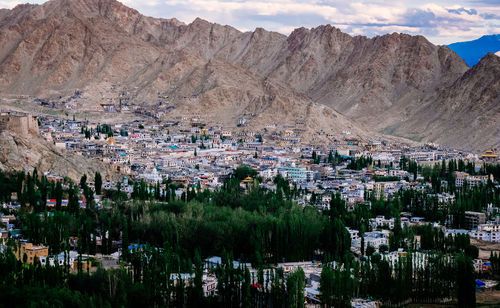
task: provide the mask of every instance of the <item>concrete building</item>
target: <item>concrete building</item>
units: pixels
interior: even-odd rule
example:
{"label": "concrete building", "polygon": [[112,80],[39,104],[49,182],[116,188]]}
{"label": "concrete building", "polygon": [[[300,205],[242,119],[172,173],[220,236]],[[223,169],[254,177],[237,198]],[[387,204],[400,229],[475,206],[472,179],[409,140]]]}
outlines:
{"label": "concrete building", "polygon": [[487,183],[490,176],[484,175],[476,175],[472,176],[465,172],[459,172],[457,171],[453,174],[455,174],[455,183],[456,187],[462,187],[466,182],[469,187],[470,188],[478,186],[482,184],[483,185]]}
{"label": "concrete building", "polygon": [[479,224],[484,224],[486,220],[486,216],[485,213],[469,211],[465,211],[465,222],[466,228],[470,230],[478,228]]}
{"label": "concrete building", "polygon": [[357,230],[351,229],[347,227],[346,228],[350,234],[351,240],[351,241],[358,240],[359,238],[359,231]]}
{"label": "concrete building", "polygon": [[307,181],[308,177],[306,168],[300,168],[292,166],[293,167],[285,167],[279,168],[279,171],[282,176],[286,178],[289,178],[294,181]]}
{"label": "concrete building", "polygon": [[[374,231],[370,232],[365,232],[364,235],[364,247],[365,251],[368,246],[370,246],[374,247],[377,252],[378,252],[381,245],[388,245],[389,243],[389,238],[388,233],[384,232]],[[353,241],[352,240],[352,245],[356,250],[361,251],[361,237],[359,237],[359,238]]]}
{"label": "concrete building", "polygon": [[48,247],[39,245],[41,246],[34,245],[31,243],[20,243],[20,247],[19,245],[16,250],[15,255],[17,259],[24,262],[24,255],[26,254],[27,258],[25,263],[32,264],[35,262],[35,259],[39,259],[41,257],[47,257],[48,255]]}
{"label": "concrete building", "polygon": [[395,220],[394,218],[387,219],[383,216],[378,216],[375,218],[371,218],[370,221],[371,224],[373,229],[375,229],[379,227],[383,228],[386,227],[390,229],[393,229]]}
{"label": "concrete building", "polygon": [[471,238],[475,238],[481,240],[491,242],[500,242],[500,225],[496,224],[480,224],[477,229],[472,230],[469,234]]}

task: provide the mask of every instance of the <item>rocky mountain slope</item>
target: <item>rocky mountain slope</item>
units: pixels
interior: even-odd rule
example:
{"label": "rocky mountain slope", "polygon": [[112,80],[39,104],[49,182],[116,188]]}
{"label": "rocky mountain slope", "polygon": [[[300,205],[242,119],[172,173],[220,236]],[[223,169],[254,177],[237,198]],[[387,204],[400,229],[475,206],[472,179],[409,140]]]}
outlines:
{"label": "rocky mountain slope", "polygon": [[24,170],[25,166],[25,157],[29,159],[30,170],[35,167],[42,172],[49,171],[54,174],[60,174],[69,177],[77,182],[83,174],[92,175],[97,171],[104,175],[102,177],[111,179],[114,173],[110,170],[108,166],[101,162],[85,158],[60,149],[55,148],[52,144],[37,136],[26,136],[3,130],[0,134],[0,147],[3,151],[0,151],[0,170],[8,171],[17,170]]}
{"label": "rocky mountain slope", "polygon": [[458,79],[448,88],[438,91],[435,98],[428,101],[415,113],[414,119],[400,125],[394,131],[401,135],[409,135],[421,132],[429,132],[427,138],[443,144],[452,144],[456,142],[456,138],[460,138],[462,143],[472,148],[481,148],[486,140],[489,144],[500,145],[500,57],[489,52],[482,60]]}
{"label": "rocky mountain slope", "polygon": [[[307,123],[304,137],[311,142],[317,131],[340,134],[346,128],[363,137],[382,132],[424,141],[437,141],[449,146],[479,150],[500,145],[499,141],[488,137],[488,133],[499,128],[495,121],[475,121],[477,99],[481,99],[481,110],[490,110],[493,118],[498,115],[498,82],[480,83],[482,74],[494,74],[491,79],[500,78],[491,61],[485,61],[483,70],[470,69],[465,62],[447,47],[433,45],[422,36],[391,34],[370,39],[362,36],[352,37],[329,25],[310,29],[298,28],[288,36],[260,29],[243,33],[231,27],[213,24],[198,18],[189,25],[174,19],[158,19],[144,16],[114,0],[52,0],[42,5],[21,5],[11,10],[0,10],[0,92],[7,94],[24,94],[50,97],[72,92],[77,88],[93,94],[86,107],[95,109],[103,101],[99,95],[113,84],[125,89],[134,89],[129,99],[135,103],[154,103],[159,95],[168,96],[172,108],[167,117],[190,114],[203,114],[208,120],[226,125],[235,125],[238,117],[251,115],[250,125],[260,128],[271,122],[293,125],[298,121]],[[467,131],[461,123],[476,122],[474,138],[461,138]],[[455,108],[454,121],[450,122],[445,111],[458,102],[461,107]],[[479,94],[488,91],[492,94],[487,97]],[[457,98],[457,93],[468,94]]]}

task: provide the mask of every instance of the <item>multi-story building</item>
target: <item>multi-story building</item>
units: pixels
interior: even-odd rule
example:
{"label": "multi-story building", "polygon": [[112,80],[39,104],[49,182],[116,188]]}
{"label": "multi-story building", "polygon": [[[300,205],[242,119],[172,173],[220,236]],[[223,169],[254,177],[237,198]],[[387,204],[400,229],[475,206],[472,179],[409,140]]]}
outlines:
{"label": "multi-story building", "polygon": [[[384,232],[374,231],[370,232],[365,232],[364,235],[364,247],[365,251],[368,246],[370,246],[374,247],[377,252],[379,251],[379,247],[382,245],[388,245],[389,243],[389,238],[388,233]],[[359,236],[358,239],[352,241],[352,245],[356,250],[360,251],[361,249],[361,244],[362,240]]]}
{"label": "multi-story building", "polygon": [[488,181],[489,176],[485,175],[481,176],[478,175],[474,176],[468,176],[466,179],[469,185],[469,187],[475,187],[480,185],[483,184],[483,185],[487,183]]}
{"label": "multi-story building", "polygon": [[283,177],[292,179],[294,181],[305,181],[308,179],[307,170],[306,168],[301,168],[291,166],[293,167],[285,167],[279,168],[279,172]]}
{"label": "multi-story building", "polygon": [[379,227],[383,228],[384,227],[388,227],[389,229],[393,229],[394,227],[394,218],[387,219],[383,216],[378,216],[375,218],[370,219],[370,222],[373,228],[375,229]]}
{"label": "multi-story building", "polygon": [[459,171],[455,172],[455,183],[456,187],[462,187],[466,181],[467,185],[468,184],[469,188],[475,187],[480,185],[483,184],[483,185],[487,183],[490,177],[486,175],[476,175],[472,176],[465,172],[457,172]]}
{"label": "multi-story building", "polygon": [[473,230],[469,232],[470,237],[485,241],[494,242],[500,242],[500,225],[496,224],[480,224],[477,229]]}
{"label": "multi-story building", "polygon": [[15,255],[17,259],[24,262],[24,255],[26,254],[27,258],[26,259],[26,263],[31,264],[35,263],[35,259],[39,259],[41,257],[47,257],[48,255],[48,247],[44,246],[40,246],[34,245],[31,243],[20,243],[20,247],[19,245],[16,250]]}
{"label": "multi-story building", "polygon": [[352,241],[358,240],[359,238],[359,231],[357,230],[352,229],[348,228],[346,228],[350,234],[351,240]]}
{"label": "multi-story building", "polygon": [[462,172],[457,172],[459,171],[455,172],[455,186],[458,187],[462,187],[464,182],[469,175],[468,173]]}
{"label": "multi-story building", "polygon": [[466,211],[465,214],[465,227],[470,230],[478,228],[479,224],[484,224],[486,220],[486,216],[485,214],[480,212]]}

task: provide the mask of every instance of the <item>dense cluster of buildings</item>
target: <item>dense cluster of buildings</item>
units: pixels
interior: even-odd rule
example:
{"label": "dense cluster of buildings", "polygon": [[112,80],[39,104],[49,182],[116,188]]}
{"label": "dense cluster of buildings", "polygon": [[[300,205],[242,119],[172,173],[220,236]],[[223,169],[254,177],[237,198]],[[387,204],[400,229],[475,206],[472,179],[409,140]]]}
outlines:
{"label": "dense cluster of buildings", "polygon": [[[198,185],[205,189],[213,190],[221,185],[235,167],[242,165],[248,165],[255,169],[263,180],[261,185],[274,190],[275,185],[271,180],[279,174],[307,193],[294,200],[300,204],[312,203],[319,208],[329,208],[332,193],[339,193],[352,211],[356,204],[364,203],[369,204],[368,196],[375,193],[377,197],[393,195],[401,189],[412,189],[424,192],[431,184],[423,180],[422,175],[402,170],[400,163],[403,157],[423,164],[437,162],[446,159],[459,159],[476,162],[486,159],[490,161],[499,157],[491,151],[481,155],[439,148],[433,145],[414,147],[380,140],[362,141],[345,134],[342,140],[334,140],[331,144],[307,145],[302,143],[284,144],[280,138],[288,138],[295,135],[291,127],[266,136],[265,132],[233,131],[228,128],[206,126],[198,117],[182,118],[161,124],[141,120],[111,125],[102,125],[85,121],[62,121],[56,117],[39,116],[40,135],[57,146],[81,155],[108,163],[113,169],[122,174],[121,189],[128,193],[132,192],[127,179],[143,180],[149,183],[162,183],[166,180],[186,186]],[[472,187],[487,183],[491,176],[471,175],[458,171],[454,173],[456,187],[461,187],[465,184]],[[497,209],[484,213],[466,212],[467,229],[472,230],[485,223],[487,218],[496,219]],[[361,157],[371,157],[377,168],[353,170],[347,168],[349,160]],[[377,217],[371,220],[372,228],[394,227],[394,218]],[[434,194],[440,207],[455,202],[455,195],[446,193]],[[423,218],[407,216],[401,219],[402,224],[420,223]],[[116,183],[110,180],[104,183],[104,189],[116,189]],[[329,161],[334,153],[342,159],[334,165]],[[317,161],[310,158],[314,151]],[[238,124],[246,125],[244,119]],[[270,124],[269,130],[277,127]],[[175,193],[181,194],[182,189]]]}
{"label": "dense cluster of buildings", "polygon": [[[311,204],[321,209],[329,207],[333,193],[338,193],[352,211],[357,204],[370,204],[368,196],[372,194],[390,196],[402,189],[425,191],[431,184],[419,180],[422,176],[401,169],[400,162],[403,157],[423,163],[440,161],[444,159],[462,159],[468,161],[478,161],[485,158],[475,154],[441,149],[435,146],[412,147],[377,140],[363,141],[345,135],[343,139],[319,146],[302,144],[296,141],[292,128],[268,135],[246,131],[237,133],[222,127],[207,127],[195,119],[183,119],[162,124],[148,123],[141,120],[107,126],[85,121],[62,121],[54,117],[42,116],[38,118],[40,135],[55,146],[80,155],[108,163],[117,173],[121,174],[120,189],[130,195],[134,188],[128,184],[128,179],[141,180],[152,184],[160,183],[163,189],[166,180],[184,185],[175,193],[181,195],[185,187],[197,185],[210,190],[220,187],[235,168],[241,165],[247,165],[255,169],[263,180],[260,184],[269,189],[276,189],[272,179],[279,175],[289,180],[291,184],[306,191],[295,200],[298,204]],[[369,220],[372,230],[361,234],[359,230],[348,229],[352,244],[351,250],[358,255],[372,246],[376,252],[384,253],[388,259],[394,260],[407,253],[401,250],[388,252],[389,235],[396,222],[394,218],[379,216]],[[500,218],[498,210],[490,206],[487,213],[465,212],[467,230],[450,230],[442,226],[446,235],[466,233],[473,238],[493,242],[500,242]],[[57,262],[66,262],[72,269],[76,266],[74,254],[67,256],[49,256],[47,247],[22,243],[17,253],[19,260],[26,254],[27,262],[32,263],[38,258],[42,264],[53,265]],[[313,302],[317,299],[321,264],[308,262],[303,264],[279,264],[286,272],[300,266],[304,269],[308,281],[306,290],[308,298]],[[456,187],[467,185],[473,187],[493,179],[487,176],[470,175],[464,172],[455,172]],[[349,160],[361,157],[371,157],[378,167],[371,169],[352,170],[347,167]],[[402,213],[400,221],[402,227],[426,223],[424,218]],[[204,290],[206,295],[214,294],[217,280],[208,271],[204,277]],[[13,217],[3,216],[4,227],[0,231],[1,238],[6,238],[14,232]],[[440,205],[456,202],[454,194],[443,193],[435,195]],[[108,179],[103,184],[103,189],[116,190],[118,183]],[[207,269],[221,261],[219,257],[205,259]],[[47,174],[50,180],[62,180],[60,175]],[[342,159],[335,163],[330,162],[333,154]],[[360,301],[352,304],[360,306],[373,304]],[[494,153],[488,153],[488,160],[495,159]],[[241,120],[238,125],[245,125],[245,121]],[[310,159],[313,152],[316,160]],[[98,205],[102,201],[96,196]],[[28,131],[31,123],[26,123]]]}
{"label": "dense cluster of buildings", "polygon": [[[253,167],[263,179],[270,179],[279,174],[311,192],[321,195],[334,191],[340,191],[343,197],[350,205],[364,201],[366,192],[375,190],[379,194],[390,196],[401,188],[411,187],[421,190],[425,189],[427,185],[416,182],[415,175],[400,169],[399,164],[402,156],[422,162],[430,162],[448,159],[480,160],[479,156],[474,154],[440,149],[433,146],[413,148],[403,145],[376,140],[364,141],[346,136],[341,140],[336,140],[329,144],[317,146],[298,143],[282,145],[281,139],[294,134],[288,129],[268,135],[247,131],[234,132],[224,127],[207,127],[192,118],[163,124],[147,123],[141,120],[107,126],[85,121],[62,121],[53,117],[40,117],[40,134],[47,140],[59,147],[83,156],[103,161],[119,173],[134,180],[143,178],[146,182],[153,183],[168,179],[188,185],[200,182],[203,188],[212,189],[222,184],[224,178],[237,166],[244,164]],[[330,153],[336,153],[342,158],[370,157],[381,166],[374,171],[366,169],[360,170],[346,170],[347,163],[340,163],[335,166],[326,162]],[[465,173],[456,173],[457,188],[465,182],[472,186],[487,181],[487,176],[471,176]],[[373,181],[373,177],[388,177],[391,181]],[[313,151],[317,154],[318,162],[314,164],[310,157]],[[326,205],[329,201],[327,195],[323,200]],[[112,187],[113,183],[107,183],[107,188]]]}

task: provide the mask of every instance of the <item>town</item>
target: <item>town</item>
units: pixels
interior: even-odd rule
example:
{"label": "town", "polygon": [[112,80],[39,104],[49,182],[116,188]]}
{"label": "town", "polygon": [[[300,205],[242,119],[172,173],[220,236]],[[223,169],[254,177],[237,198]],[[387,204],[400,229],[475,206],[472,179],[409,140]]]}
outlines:
{"label": "town", "polygon": [[162,307],[195,308],[265,308],[500,307],[500,33],[500,1],[425,1],[209,0],[168,1],[150,0],[0,0],[0,308],[54,307],[109,308]]}
{"label": "town", "polygon": [[[187,211],[197,211],[197,203],[230,205],[233,210],[240,207],[251,212],[271,212],[271,205],[299,207],[304,212],[313,210],[312,217],[325,214],[333,222],[339,219],[340,230],[333,228],[331,236],[338,238],[327,246],[315,237],[310,247],[300,247],[301,253],[262,247],[257,255],[240,248],[229,253],[207,243],[198,247],[204,259],[202,266],[178,263],[168,275],[174,290],[180,284],[202,287],[204,298],[231,296],[221,280],[228,275],[249,276],[251,281],[244,280],[238,288],[251,288],[252,303],[265,300],[261,293],[277,293],[273,279],[289,282],[296,278],[299,296],[286,292],[296,303],[339,305],[347,301],[354,307],[374,307],[407,304],[409,299],[424,300],[415,295],[395,301],[394,294],[387,294],[370,285],[366,278],[353,278],[359,285],[351,290],[333,291],[326,288],[328,279],[352,279],[341,276],[344,271],[352,272],[356,264],[384,262],[397,273],[403,258],[413,258],[413,270],[419,270],[460,251],[470,258],[475,273],[458,279],[473,281],[473,287],[455,279],[452,284],[470,296],[469,288],[480,293],[496,290],[500,274],[500,231],[500,179],[499,156],[491,149],[478,154],[443,148],[432,144],[413,146],[385,140],[362,140],[350,136],[349,132],[333,138],[331,144],[309,145],[301,143],[299,132],[272,122],[263,131],[240,130],[247,120],[240,119],[236,130],[204,124],[200,117],[185,117],[166,122],[140,119],[118,124],[104,124],[46,115],[33,116],[26,114],[2,112],[3,125],[13,124],[24,134],[35,133],[61,150],[102,162],[108,166],[115,176],[103,179],[99,173],[82,175],[81,179],[69,179],[63,174],[39,173],[31,168],[1,177],[3,207],[1,221],[2,252],[8,250],[8,242],[15,242],[13,252],[20,262],[41,266],[66,268],[71,273],[118,269],[123,265],[134,274],[134,281],[142,281],[145,269],[135,258],[157,258],[157,252],[166,253],[161,241],[154,240],[136,230],[133,241],[129,241],[126,228],[142,219],[155,203],[165,204],[167,211],[180,215]],[[75,233],[64,227],[66,234],[58,242],[32,233],[45,229],[38,224],[54,223],[68,212],[80,219],[79,211],[97,220]],[[455,302],[460,295],[441,292],[429,301],[437,303]],[[116,206],[126,215],[114,223],[115,214],[100,214],[115,211]],[[181,256],[192,255],[185,246],[170,252]],[[162,301],[183,301],[174,296],[164,295]],[[137,200],[148,205],[148,210],[136,205]],[[193,244],[206,237],[193,235]],[[220,201],[224,192],[231,194]],[[307,240],[293,244],[305,245]],[[271,191],[272,197],[262,197]],[[470,299],[458,298],[459,303]]]}

